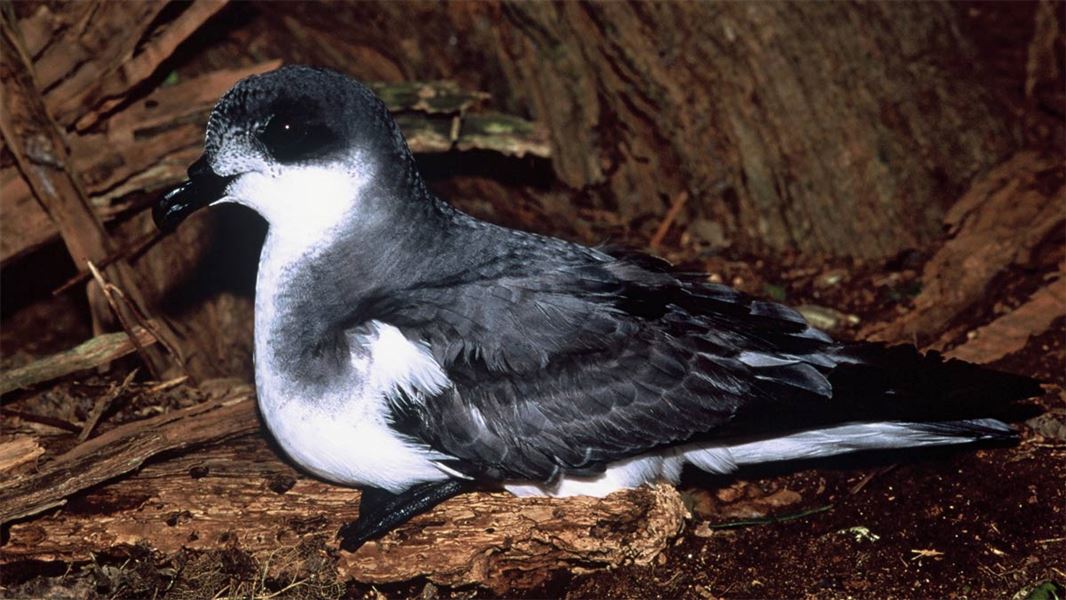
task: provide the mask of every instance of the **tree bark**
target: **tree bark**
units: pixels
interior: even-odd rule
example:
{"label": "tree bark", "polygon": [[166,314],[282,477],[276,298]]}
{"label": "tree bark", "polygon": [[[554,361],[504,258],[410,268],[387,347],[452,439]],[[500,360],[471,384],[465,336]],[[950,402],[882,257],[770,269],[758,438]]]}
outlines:
{"label": "tree bark", "polygon": [[[446,73],[475,88],[487,90],[511,112],[527,112],[550,129],[554,171],[565,184],[627,220],[662,214],[682,191],[692,195],[682,225],[704,220],[696,230],[718,244],[734,243],[756,251],[762,247],[880,258],[937,238],[944,211],[975,174],[995,163],[1015,145],[1014,136],[972,77],[974,53],[959,31],[956,7],[946,3],[534,3],[458,2],[446,4],[352,5],[342,12],[310,5],[285,7],[262,18],[284,20],[296,12],[302,25],[329,39],[330,31],[344,30],[345,40],[332,39],[328,50],[305,49],[306,58],[363,76],[436,77]],[[413,16],[421,25],[416,32],[403,33]],[[363,57],[360,61],[345,61],[338,55]]]}

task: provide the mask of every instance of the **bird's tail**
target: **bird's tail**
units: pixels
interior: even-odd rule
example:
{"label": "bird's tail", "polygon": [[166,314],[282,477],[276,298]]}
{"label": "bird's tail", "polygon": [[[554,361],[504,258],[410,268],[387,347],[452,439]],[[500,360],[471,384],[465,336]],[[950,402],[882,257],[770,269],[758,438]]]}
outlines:
{"label": "bird's tail", "polygon": [[1032,378],[998,371],[956,359],[946,360],[936,351],[922,355],[912,346],[889,347],[865,343],[840,347],[835,357],[840,362],[828,375],[833,391],[833,403],[854,421],[902,421],[928,424],[945,435],[964,434],[965,427],[956,430],[950,427],[951,422],[981,419],[1001,414],[1007,406],[1018,400],[1043,394],[1039,382]]}
{"label": "bird's tail", "polygon": [[720,442],[689,446],[683,455],[688,462],[708,472],[727,473],[742,465],[789,460],[820,458],[870,450],[882,450],[962,444],[985,441],[1010,441],[1018,438],[1014,429],[995,417],[1014,401],[1043,393],[1037,380],[1004,372],[957,360],[944,360],[938,353],[921,354],[912,346],[889,347],[865,343],[838,347],[832,355],[826,374],[833,392],[829,402],[802,402],[776,407],[775,420],[786,425],[786,430],[771,436],[755,434],[724,444]]}
{"label": "bird's tail", "polygon": [[708,472],[728,473],[740,466],[772,462],[822,458],[873,450],[884,450],[962,444],[980,441],[1010,441],[1016,438],[1016,432],[1006,424],[996,419],[973,419],[947,422],[884,422],[852,423],[797,432],[776,437],[728,445],[709,445],[691,449],[684,454],[686,461]]}

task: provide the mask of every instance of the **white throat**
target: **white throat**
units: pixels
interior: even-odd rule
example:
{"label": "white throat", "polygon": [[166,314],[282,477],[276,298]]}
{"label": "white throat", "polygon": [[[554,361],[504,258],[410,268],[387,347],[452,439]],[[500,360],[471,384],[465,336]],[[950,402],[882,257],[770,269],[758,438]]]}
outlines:
{"label": "white throat", "polygon": [[[331,238],[339,227],[357,217],[361,198],[367,179],[358,169],[345,168],[341,163],[324,166],[275,166],[269,169],[249,171],[239,176],[231,185],[223,202],[235,202],[255,210],[268,222],[274,246],[286,248],[285,253],[308,254]],[[275,255],[274,259],[289,258]]]}

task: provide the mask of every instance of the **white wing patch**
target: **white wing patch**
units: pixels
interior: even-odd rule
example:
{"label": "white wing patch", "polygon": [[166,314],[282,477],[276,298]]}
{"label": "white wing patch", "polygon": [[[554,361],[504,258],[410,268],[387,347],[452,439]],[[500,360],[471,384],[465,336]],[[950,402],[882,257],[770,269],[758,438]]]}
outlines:
{"label": "white wing patch", "polygon": [[670,450],[660,453],[643,455],[609,464],[603,473],[588,477],[561,477],[551,485],[532,482],[517,482],[504,485],[505,489],[517,496],[550,496],[554,497],[583,496],[603,497],[617,490],[634,488],[646,483],[662,480],[677,484],[683,461]]}
{"label": "white wing patch", "polygon": [[420,399],[437,395],[451,384],[447,376],[433,357],[427,344],[408,340],[399,329],[391,325],[373,320],[370,324],[372,334],[356,336],[355,343],[362,343],[369,356],[369,364],[365,366],[370,386],[388,396],[400,390],[409,397]]}
{"label": "white wing patch", "polygon": [[[257,352],[257,378],[260,405],[265,422],[287,454],[302,467],[326,479],[349,485],[371,485],[397,492],[422,482],[446,479],[454,474],[439,463],[450,458],[397,433],[388,424],[388,402],[397,390],[403,390],[410,398],[419,399],[441,392],[451,383],[424,344],[410,341],[395,326],[372,321],[363,333],[351,336],[353,376],[337,386],[312,395],[296,382],[282,380],[275,374],[283,372],[265,363],[273,356],[269,351]],[[269,342],[257,340],[257,345],[267,346]]]}

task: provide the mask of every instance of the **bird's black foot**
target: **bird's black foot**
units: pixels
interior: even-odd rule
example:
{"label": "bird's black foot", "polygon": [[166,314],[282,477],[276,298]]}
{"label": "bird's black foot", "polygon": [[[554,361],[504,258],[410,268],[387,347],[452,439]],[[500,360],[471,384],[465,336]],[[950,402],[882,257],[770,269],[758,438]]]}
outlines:
{"label": "bird's black foot", "polygon": [[357,520],[342,526],[336,536],[341,540],[340,547],[352,553],[367,541],[380,536],[417,515],[427,511],[438,504],[470,488],[470,482],[454,479],[439,482],[428,482],[414,486],[397,495],[379,488],[371,487],[363,487]]}

